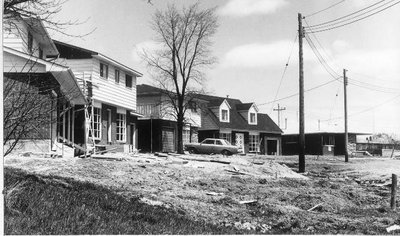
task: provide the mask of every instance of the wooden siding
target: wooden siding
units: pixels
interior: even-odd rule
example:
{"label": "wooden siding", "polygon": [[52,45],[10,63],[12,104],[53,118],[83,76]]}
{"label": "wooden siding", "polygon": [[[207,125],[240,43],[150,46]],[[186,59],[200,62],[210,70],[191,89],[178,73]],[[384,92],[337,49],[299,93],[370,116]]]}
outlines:
{"label": "wooden siding", "polygon": [[4,52],[4,73],[42,73],[46,72],[46,68],[43,64],[35,63],[35,61],[30,61],[25,59],[6,52]]}
{"label": "wooden siding", "polygon": [[[18,21],[13,20],[12,23],[5,23],[4,37],[3,41],[5,46],[16,50],[27,54],[30,54],[28,50],[28,33],[29,31],[27,26],[24,22]],[[36,38],[33,38],[32,51],[33,51],[32,55],[36,57],[39,57],[39,50],[40,46]],[[44,53],[43,56],[45,57]]]}
{"label": "wooden siding", "polygon": [[93,88],[93,99],[100,102],[136,111],[136,77],[132,75],[132,88],[126,88],[125,83],[125,73],[122,69],[118,68],[120,72],[120,83],[115,83],[115,67],[104,62],[104,64],[108,65],[108,79],[102,78],[100,76],[100,60],[94,58],[90,59],[63,59],[65,63],[60,62],[61,64],[69,66],[77,78],[78,83],[83,90],[83,75],[85,76],[85,80],[92,82]]}
{"label": "wooden siding", "polygon": [[115,67],[105,62],[103,63],[108,65],[108,79],[100,78],[100,60],[94,58],[92,59],[93,65],[92,81],[94,86],[93,89],[93,99],[101,101],[110,104],[118,106],[123,107],[129,110],[136,110],[136,77],[132,75],[132,88],[126,88],[125,83],[125,77],[126,73],[122,70],[120,70],[120,82],[118,83],[115,82]]}

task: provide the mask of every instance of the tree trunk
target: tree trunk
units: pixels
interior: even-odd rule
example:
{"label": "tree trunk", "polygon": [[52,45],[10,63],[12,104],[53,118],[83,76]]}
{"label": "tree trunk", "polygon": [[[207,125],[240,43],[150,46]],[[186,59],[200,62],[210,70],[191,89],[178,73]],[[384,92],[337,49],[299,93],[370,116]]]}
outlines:
{"label": "tree trunk", "polygon": [[184,123],[184,117],[182,113],[183,112],[179,112],[178,116],[177,117],[177,126],[178,138],[177,142],[178,146],[177,152],[180,154],[183,154],[183,135],[182,135]]}

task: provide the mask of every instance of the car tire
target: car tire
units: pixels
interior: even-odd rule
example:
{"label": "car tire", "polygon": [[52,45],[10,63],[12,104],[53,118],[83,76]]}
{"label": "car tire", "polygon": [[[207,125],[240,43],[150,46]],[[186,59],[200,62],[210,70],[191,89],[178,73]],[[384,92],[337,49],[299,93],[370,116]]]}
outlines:
{"label": "car tire", "polygon": [[196,154],[197,152],[198,151],[194,148],[191,148],[187,151],[191,154]]}
{"label": "car tire", "polygon": [[231,154],[232,153],[227,150],[224,150],[220,153],[225,156],[230,156]]}

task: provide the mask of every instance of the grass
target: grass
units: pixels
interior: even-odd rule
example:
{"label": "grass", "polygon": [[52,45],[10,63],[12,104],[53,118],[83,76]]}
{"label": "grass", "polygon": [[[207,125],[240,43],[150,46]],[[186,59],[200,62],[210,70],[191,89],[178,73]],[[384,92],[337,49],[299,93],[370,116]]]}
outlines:
{"label": "grass", "polygon": [[17,169],[5,168],[6,192],[5,225],[5,234],[238,234],[243,232],[232,227],[221,227],[198,221],[191,220],[184,212],[168,209],[164,207],[147,205],[140,202],[138,197],[127,199],[103,187],[92,184],[59,177],[46,177],[30,174]]}

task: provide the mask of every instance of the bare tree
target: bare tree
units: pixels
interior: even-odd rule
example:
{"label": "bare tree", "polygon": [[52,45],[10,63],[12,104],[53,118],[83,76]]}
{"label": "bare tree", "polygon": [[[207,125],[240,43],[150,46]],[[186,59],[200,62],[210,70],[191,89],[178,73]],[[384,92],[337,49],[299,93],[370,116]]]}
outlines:
{"label": "bare tree", "polygon": [[149,67],[155,74],[155,79],[166,93],[172,106],[176,116],[178,132],[178,153],[183,153],[182,131],[185,119],[185,113],[191,101],[193,100],[196,88],[201,87],[204,81],[203,70],[215,62],[215,58],[211,56],[211,38],[215,33],[218,26],[215,9],[200,9],[198,4],[194,4],[187,8],[183,8],[181,12],[173,5],[168,6],[167,10],[163,11],[157,11],[154,16],[152,24],[157,40],[162,46],[162,48],[151,52],[144,52],[143,57]]}
{"label": "bare tree", "polygon": [[[82,37],[92,33],[95,29],[82,35],[76,35],[68,34],[66,30],[69,27],[74,26],[85,23],[89,18],[83,20],[60,21],[56,20],[54,16],[62,10],[62,5],[68,0],[4,0],[3,18],[7,20],[8,19],[29,18],[33,18],[39,20],[44,23],[47,29],[69,36],[76,37]],[[12,24],[12,21],[6,22],[11,24],[5,27],[18,27]]]}

